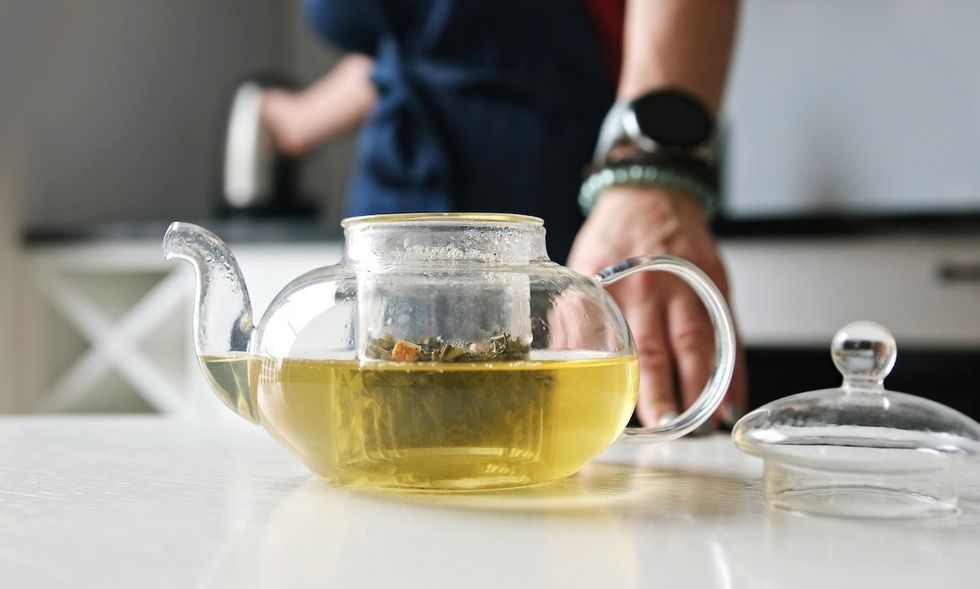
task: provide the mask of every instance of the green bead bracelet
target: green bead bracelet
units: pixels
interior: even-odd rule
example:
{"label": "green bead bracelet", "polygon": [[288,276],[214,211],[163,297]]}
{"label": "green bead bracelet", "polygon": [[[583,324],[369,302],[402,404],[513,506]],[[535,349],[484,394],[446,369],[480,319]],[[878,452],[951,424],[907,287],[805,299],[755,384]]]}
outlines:
{"label": "green bead bracelet", "polygon": [[719,195],[717,190],[692,175],[671,168],[650,164],[631,163],[607,166],[594,172],[583,183],[577,199],[582,211],[586,216],[590,213],[601,193],[609,188],[617,186],[642,186],[659,187],[681,191],[697,199],[703,205],[707,219],[712,219],[719,207]]}

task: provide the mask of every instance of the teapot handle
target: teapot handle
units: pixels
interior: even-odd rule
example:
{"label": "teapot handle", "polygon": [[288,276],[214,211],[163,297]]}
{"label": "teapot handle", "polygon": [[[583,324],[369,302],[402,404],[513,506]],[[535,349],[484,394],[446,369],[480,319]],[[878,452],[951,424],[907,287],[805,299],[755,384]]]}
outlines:
{"label": "teapot handle", "polygon": [[730,383],[735,363],[735,329],[729,308],[717,287],[705,273],[688,261],[669,255],[647,255],[629,258],[605,269],[595,276],[601,286],[606,287],[637,272],[646,271],[664,271],[683,279],[696,293],[707,309],[715,334],[715,352],[714,369],[704,389],[694,404],[673,420],[653,427],[627,427],[622,438],[627,441],[644,442],[667,441],[681,437],[691,432],[704,422],[716,411],[724,397]]}

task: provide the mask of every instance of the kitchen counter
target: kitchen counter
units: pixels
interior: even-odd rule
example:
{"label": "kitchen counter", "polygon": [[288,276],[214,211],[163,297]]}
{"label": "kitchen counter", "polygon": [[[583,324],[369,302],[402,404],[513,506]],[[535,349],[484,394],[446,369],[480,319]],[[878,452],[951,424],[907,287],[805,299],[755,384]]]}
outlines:
{"label": "kitchen counter", "polygon": [[581,474],[559,484],[518,491],[452,495],[360,492],[332,487],[310,473],[261,431],[244,423],[151,417],[0,417],[0,573],[4,587],[239,587],[508,587],[670,587],[674,588],[975,587],[980,574],[980,476],[965,481],[959,517],[941,520],[875,521],[807,517],[768,510],[761,501],[759,460],[740,454],[725,435],[653,446],[615,445]]}

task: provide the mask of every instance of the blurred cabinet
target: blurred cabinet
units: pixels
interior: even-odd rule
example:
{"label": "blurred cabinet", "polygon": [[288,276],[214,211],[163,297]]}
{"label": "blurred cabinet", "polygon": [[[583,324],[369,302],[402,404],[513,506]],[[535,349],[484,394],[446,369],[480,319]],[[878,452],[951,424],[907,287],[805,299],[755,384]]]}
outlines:
{"label": "blurred cabinet", "polygon": [[[28,247],[25,266],[23,356],[19,365],[28,410],[43,412],[146,412],[209,414],[224,411],[208,390],[196,364],[193,346],[192,318],[194,299],[194,273],[188,265],[163,261],[158,241],[150,242],[118,242]],[[259,317],[276,293],[290,280],[310,269],[339,261],[342,250],[338,244],[303,244],[291,245],[232,246],[247,280],[255,314]]]}
{"label": "blurred cabinet", "polygon": [[733,303],[746,343],[759,346],[815,346],[824,351],[835,331],[848,322],[859,319],[875,320],[890,328],[904,349],[913,348],[980,348],[980,237],[940,237],[899,236],[856,239],[733,239],[721,244],[731,277]]}

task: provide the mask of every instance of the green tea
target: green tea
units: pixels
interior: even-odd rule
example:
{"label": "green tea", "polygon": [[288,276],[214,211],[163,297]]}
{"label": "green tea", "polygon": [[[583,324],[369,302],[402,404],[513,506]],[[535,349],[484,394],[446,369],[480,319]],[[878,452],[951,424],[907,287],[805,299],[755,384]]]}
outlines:
{"label": "green tea", "polygon": [[206,377],[211,387],[224,404],[239,414],[253,422],[258,423],[259,419],[255,409],[255,391],[251,385],[256,379],[255,372],[258,365],[247,352],[222,356],[205,356],[202,363]]}
{"label": "green tea", "polygon": [[[262,425],[299,456],[315,472],[342,484],[431,489],[465,489],[503,487],[540,483],[572,474],[617,438],[635,406],[639,369],[634,355],[593,358],[544,358],[505,362],[421,363],[293,360],[266,358],[253,359],[254,380]],[[217,357],[204,359],[208,365],[225,360]]]}

